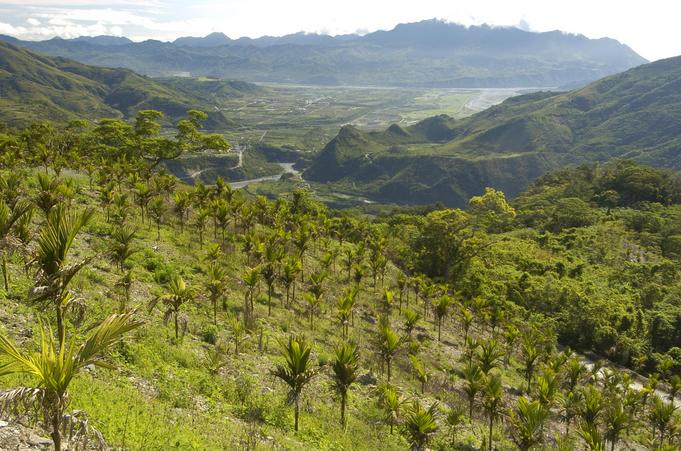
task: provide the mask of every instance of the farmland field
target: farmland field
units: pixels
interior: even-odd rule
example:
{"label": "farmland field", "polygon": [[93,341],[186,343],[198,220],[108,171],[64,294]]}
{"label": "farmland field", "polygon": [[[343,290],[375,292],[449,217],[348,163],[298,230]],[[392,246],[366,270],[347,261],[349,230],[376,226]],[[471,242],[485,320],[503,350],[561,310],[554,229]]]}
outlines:
{"label": "farmland field", "polygon": [[514,89],[420,89],[345,87],[322,87],[279,85],[262,85],[266,88],[261,92],[221,101],[215,107],[240,126],[234,129],[222,130],[234,143],[251,144],[262,142],[278,147],[287,147],[314,152],[320,150],[337,132],[341,125],[352,124],[367,130],[381,130],[393,123],[408,125],[437,114],[447,114],[454,117],[465,117],[522,91]]}

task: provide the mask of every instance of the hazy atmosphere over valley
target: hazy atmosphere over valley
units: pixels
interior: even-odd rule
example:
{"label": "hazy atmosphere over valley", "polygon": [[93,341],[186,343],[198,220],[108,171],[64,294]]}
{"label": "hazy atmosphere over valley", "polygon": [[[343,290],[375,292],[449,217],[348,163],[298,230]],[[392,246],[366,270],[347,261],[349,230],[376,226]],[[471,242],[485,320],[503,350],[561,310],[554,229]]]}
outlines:
{"label": "hazy atmosphere over valley", "polygon": [[680,7],[671,2],[559,1],[348,1],[0,0],[0,450],[610,450],[681,450],[681,48]]}

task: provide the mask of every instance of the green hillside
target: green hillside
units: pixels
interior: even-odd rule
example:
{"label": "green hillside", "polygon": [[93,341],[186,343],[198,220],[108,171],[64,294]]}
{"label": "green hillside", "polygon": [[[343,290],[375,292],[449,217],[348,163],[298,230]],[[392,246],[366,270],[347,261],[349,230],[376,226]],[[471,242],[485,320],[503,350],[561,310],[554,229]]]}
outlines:
{"label": "green hillside", "polygon": [[565,93],[542,92],[515,97],[475,115],[456,121],[446,117],[435,117],[404,129],[394,126],[382,133],[366,133],[346,127],[328,144],[305,174],[305,178],[317,182],[341,182],[354,185],[357,191],[381,202],[442,202],[448,205],[463,206],[470,195],[481,193],[485,186],[501,187],[507,194],[515,195],[524,190],[532,179],[548,170],[582,162],[603,162],[615,158],[630,159],[661,167],[681,169],[681,136],[678,125],[681,118],[681,57],[651,63],[595,82],[581,89]]}
{"label": "green hillside", "polygon": [[[0,365],[0,448],[20,449],[48,438],[61,449],[302,450],[398,450],[677,449],[681,446],[679,402],[681,362],[681,184],[679,174],[630,163],[588,165],[543,176],[511,204],[495,189],[470,199],[469,209],[401,209],[375,217],[331,210],[313,200],[309,192],[298,189],[271,200],[232,189],[220,179],[214,186],[186,186],[146,157],[171,147],[182,149],[189,139],[208,140],[186,121],[179,141],[154,135],[154,118],[147,115],[146,127],[119,128],[114,142],[108,125],[67,128],[31,127],[21,132],[0,134]],[[65,136],[78,144],[65,159],[60,144]],[[341,138],[360,143],[366,136],[349,128]],[[422,126],[390,134],[394,136],[440,129]],[[28,426],[36,431],[27,438],[6,432]]]}
{"label": "green hillside", "polygon": [[[170,84],[152,80],[126,69],[116,69],[88,66],[68,59],[43,57],[24,49],[0,41],[0,121],[16,126],[25,125],[32,121],[46,119],[64,121],[77,118],[130,117],[138,111],[152,109],[161,111],[171,120],[176,120],[191,109],[204,107],[212,104],[213,100],[210,95],[197,89],[195,94],[189,85],[192,81],[177,82]],[[224,96],[237,95],[244,90],[249,92],[260,89],[247,83],[223,82],[212,87]],[[208,128],[224,128],[232,123],[219,112],[209,113]]]}

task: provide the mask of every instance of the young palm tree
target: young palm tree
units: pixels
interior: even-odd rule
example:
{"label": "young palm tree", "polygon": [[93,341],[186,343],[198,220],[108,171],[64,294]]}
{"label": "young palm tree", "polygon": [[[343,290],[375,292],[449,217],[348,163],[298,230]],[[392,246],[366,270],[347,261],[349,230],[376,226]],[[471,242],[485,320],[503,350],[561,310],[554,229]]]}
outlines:
{"label": "young palm tree", "polygon": [[449,313],[449,309],[453,302],[453,300],[450,296],[446,295],[441,295],[437,300],[434,307],[435,314],[437,322],[438,334],[438,342],[441,341],[441,329],[443,321]]}
{"label": "young palm tree", "polygon": [[277,243],[266,243],[265,248],[264,261],[261,270],[261,274],[267,286],[268,308],[268,316],[271,315],[271,300],[274,289],[274,285],[278,276],[277,264],[281,259],[283,255],[283,251]]}
{"label": "young palm tree", "polygon": [[213,262],[208,266],[207,273],[207,280],[206,287],[213,312],[213,321],[216,326],[217,324],[217,308],[218,302],[223,295],[226,274],[224,269],[220,264]]}
{"label": "young palm tree", "polygon": [[320,300],[323,296],[325,291],[324,282],[326,281],[328,274],[324,271],[319,271],[313,273],[309,275],[308,279],[310,287],[309,289],[311,294]]}
{"label": "young palm tree", "polygon": [[501,381],[501,377],[497,374],[492,374],[487,377],[483,391],[483,406],[488,418],[488,447],[489,451],[493,451],[493,428],[494,420],[500,415],[503,397],[503,390]]}
{"label": "young palm tree", "polygon": [[578,433],[583,440],[590,451],[605,451],[605,444],[598,429],[595,425],[583,424],[578,431]]}
{"label": "young palm tree", "polygon": [[318,297],[311,293],[304,293],[303,297],[303,301],[310,325],[310,329],[314,331],[314,320],[316,316],[321,310],[322,302],[322,298]]}
{"label": "young palm tree", "polygon": [[241,345],[246,338],[247,331],[245,326],[243,322],[238,317],[234,315],[230,315],[227,321],[227,325],[231,335],[235,350],[235,355],[239,355]]}
{"label": "young palm tree", "polygon": [[461,312],[461,316],[462,324],[464,331],[464,342],[466,342],[468,338],[469,332],[474,320],[474,316],[470,309],[462,306]]}
{"label": "young palm tree", "polygon": [[133,271],[129,270],[124,273],[120,279],[116,282],[115,287],[124,291],[120,299],[119,308],[119,313],[123,313],[127,312],[130,301],[130,297],[133,280],[132,272]]}
{"label": "young palm tree", "polygon": [[157,232],[157,236],[156,240],[159,241],[160,239],[160,227],[162,223],[166,213],[167,209],[163,199],[159,196],[153,198],[150,202],[149,207],[149,215],[152,217],[156,224]]}
{"label": "young palm tree", "polygon": [[288,402],[294,404],[294,430],[297,432],[299,428],[299,403],[303,388],[317,375],[318,370],[312,367],[312,363],[310,359],[311,347],[302,337],[297,338],[292,336],[285,342],[280,342],[285,363],[277,365],[272,374],[287,384],[289,388],[288,398]]}
{"label": "young palm tree", "polygon": [[567,388],[569,392],[574,392],[578,384],[582,378],[586,373],[586,369],[579,360],[578,358],[574,357],[569,359],[565,367],[565,374],[567,381]]}
{"label": "young palm tree", "polygon": [[259,266],[254,268],[247,268],[243,276],[242,281],[246,288],[244,303],[244,316],[246,324],[249,329],[253,327],[255,319],[254,316],[254,303],[260,279],[260,270]]}
{"label": "young palm tree", "polygon": [[504,343],[505,353],[503,357],[503,361],[504,369],[508,367],[510,360],[514,353],[516,343],[520,335],[520,333],[516,327],[512,324],[508,324],[505,329],[504,336]]}
{"label": "young palm tree", "polygon": [[296,280],[302,269],[301,261],[296,257],[288,257],[284,262],[280,275],[281,281],[286,291],[286,307],[290,306],[292,302],[295,303]]}
{"label": "young palm tree", "polygon": [[35,208],[31,207],[15,222],[13,229],[14,237],[17,239],[20,246],[23,260],[24,271],[27,277],[29,274],[29,263],[27,257],[30,252],[29,246],[33,240],[32,223],[35,212]]}
{"label": "young palm tree", "polygon": [[177,218],[178,222],[180,226],[180,233],[182,233],[184,229],[185,220],[189,212],[190,204],[190,198],[188,192],[175,192],[173,197],[174,201],[174,205],[173,210]]}
{"label": "young palm tree", "polygon": [[510,421],[512,426],[511,433],[512,439],[521,451],[526,451],[543,442],[543,429],[545,421],[548,417],[549,411],[536,400],[531,402],[525,397],[518,398],[516,408],[510,413]]}
{"label": "young palm tree", "polygon": [[379,393],[378,402],[379,406],[384,413],[384,419],[390,429],[390,434],[392,435],[395,424],[396,425],[399,418],[402,407],[405,401],[400,399],[399,395],[393,387],[388,384],[379,385]]}
{"label": "young palm tree", "polygon": [[383,361],[387,367],[387,381],[390,382],[391,378],[391,365],[394,357],[402,342],[402,341],[398,334],[388,325],[379,325],[379,338],[378,342],[379,348],[379,352]]}
{"label": "young palm tree", "polygon": [[334,389],[341,398],[341,425],[346,426],[346,409],[348,397],[348,392],[352,384],[356,381],[359,368],[359,351],[357,345],[351,342],[345,342],[335,347],[335,358],[332,364]]}
{"label": "young palm tree", "polygon": [[31,208],[30,204],[26,202],[17,202],[11,209],[4,201],[0,200],[0,252],[2,260],[2,268],[5,291],[9,290],[9,280],[7,268],[7,250],[11,248],[10,237],[13,225],[23,217]]}
{"label": "young palm tree", "polygon": [[479,366],[471,364],[468,364],[463,371],[464,384],[463,389],[467,396],[469,405],[469,418],[472,422],[473,416],[473,409],[476,396],[484,387],[484,375]]}
{"label": "young palm tree", "polygon": [[205,208],[200,208],[196,213],[194,219],[194,226],[198,232],[200,248],[202,248],[204,243],[204,231],[205,233],[207,219],[209,215],[209,211]]}
{"label": "young palm tree", "polygon": [[[67,415],[66,410],[69,404],[69,386],[73,379],[88,365],[99,365],[109,367],[100,359],[102,355],[112,348],[124,335],[142,324],[134,319],[134,311],[123,314],[110,316],[91,331],[87,339],[78,347],[72,339],[68,344],[55,342],[51,331],[43,329],[42,333],[41,348],[38,352],[26,352],[19,349],[4,336],[0,336],[0,356],[3,360],[3,364],[0,368],[0,376],[11,374],[25,374],[33,378],[37,384],[35,388],[22,387],[0,393],[0,412],[21,411],[30,414],[39,414],[51,430],[51,436],[56,451],[62,451],[65,430],[76,434],[84,432],[85,422],[80,422],[76,415]],[[78,435],[65,438],[74,441],[84,437]]]}
{"label": "young palm tree", "polygon": [[579,414],[582,402],[581,392],[577,391],[570,391],[559,399],[560,405],[562,413],[562,417],[565,422],[565,430],[564,434],[567,436],[570,431],[571,420]]}
{"label": "young palm tree", "polygon": [[414,401],[405,413],[404,418],[403,432],[406,437],[412,451],[420,451],[425,450],[430,439],[438,431],[438,426],[435,419],[437,411],[437,403],[432,404],[428,410],[424,409],[418,401]]}
{"label": "young palm tree", "polygon": [[310,227],[304,221],[296,231],[293,237],[293,243],[297,251],[297,256],[301,263],[301,281],[304,277],[304,260],[305,254],[308,249],[311,238],[311,234]]}
{"label": "young palm tree", "polygon": [[125,269],[125,263],[137,250],[131,245],[136,236],[135,230],[129,227],[116,227],[112,233],[112,241],[109,247],[109,252],[111,259],[118,267],[118,268],[122,274]]}
{"label": "young palm tree", "polygon": [[181,313],[182,306],[189,302],[193,299],[193,293],[181,276],[177,275],[173,276],[168,285],[168,292],[153,299],[149,304],[150,313],[160,301],[165,308],[164,315],[164,324],[172,317],[174,322],[175,339],[179,340],[179,327],[181,321],[183,329],[183,335],[186,328],[186,320]]}
{"label": "young palm tree", "polygon": [[38,192],[34,200],[35,205],[44,213],[45,217],[49,216],[51,209],[59,203],[62,198],[60,195],[60,188],[63,182],[57,177],[51,178],[46,174],[39,173],[37,176],[38,184]]}
{"label": "young palm tree", "polygon": [[669,400],[673,405],[677,395],[681,390],[681,376],[674,374],[669,380]]}
{"label": "young palm tree", "polygon": [[[672,403],[665,402],[660,396],[654,395],[652,399],[652,403],[649,410],[649,421],[652,427],[652,434],[653,440],[660,448],[664,443],[665,439],[665,435],[669,430],[675,416],[676,408]],[[655,433],[659,431],[659,436]]]}
{"label": "young palm tree", "polygon": [[145,224],[145,220],[147,208],[153,196],[153,192],[147,183],[139,182],[135,184],[134,193],[134,199],[136,204],[140,207],[141,219],[142,223]]}
{"label": "young palm tree", "polygon": [[602,397],[601,392],[592,385],[585,386],[581,393],[582,402],[579,407],[579,414],[583,422],[587,427],[587,429],[593,429],[597,427],[597,423],[602,413],[604,407],[604,403]]}
{"label": "young palm tree", "polygon": [[99,200],[102,207],[104,207],[106,219],[107,224],[110,220],[110,208],[113,203],[114,199],[115,191],[115,185],[112,181],[100,187]]}
{"label": "young palm tree", "polygon": [[356,290],[353,288],[349,288],[337,301],[338,318],[339,318],[341,324],[342,338],[347,339],[350,322],[352,317],[356,300]]}
{"label": "young palm tree", "polygon": [[536,390],[536,397],[543,406],[550,409],[553,405],[559,393],[559,380],[555,372],[549,368],[545,368],[542,374],[537,379]]}
{"label": "young palm tree", "polygon": [[424,364],[414,355],[409,356],[412,366],[417,378],[421,384],[421,393],[424,394],[425,392],[425,386],[429,379],[429,374]]}
{"label": "young palm tree", "polygon": [[445,418],[449,431],[451,448],[454,449],[455,448],[456,436],[458,431],[465,421],[465,414],[464,410],[457,406],[453,406],[447,410],[447,413]]}
{"label": "young palm tree", "polygon": [[[399,303],[399,313],[402,313],[402,307],[404,295],[405,290],[407,286],[407,278],[404,273],[400,272],[397,277],[396,283],[397,283]],[[408,308],[408,303],[407,306]]]}
{"label": "young palm tree", "polygon": [[614,451],[616,445],[619,441],[623,432],[628,429],[632,418],[631,418],[630,414],[625,408],[621,398],[617,396],[610,397],[610,399],[603,415],[603,422],[605,426],[605,439],[610,442],[611,451]]}
{"label": "young palm tree", "polygon": [[504,354],[499,345],[498,341],[493,338],[486,340],[481,340],[478,345],[478,349],[477,358],[479,366],[484,375],[487,375],[492,369],[496,368],[499,361]]}
{"label": "young palm tree", "polygon": [[409,339],[412,335],[413,331],[416,327],[422,316],[417,312],[411,309],[407,308],[403,313],[404,319],[404,329]]}
{"label": "young palm tree", "polygon": [[394,301],[394,294],[391,290],[387,289],[385,289],[382,298],[383,304],[383,308],[386,315],[390,315],[392,306]]}
{"label": "young palm tree", "polygon": [[67,291],[69,284],[75,275],[93,259],[88,258],[73,264],[67,264],[68,253],[77,235],[81,229],[89,220],[93,214],[91,210],[86,210],[80,213],[69,211],[62,205],[56,205],[50,212],[46,222],[40,230],[34,260],[37,264],[36,285],[29,291],[29,300],[34,303],[49,303],[55,309],[56,317],[58,343],[60,347],[65,340],[65,326],[64,321],[66,312],[77,304],[74,298]]}
{"label": "young palm tree", "polygon": [[526,382],[526,390],[529,394],[531,387],[531,385],[535,370],[540,354],[535,342],[530,337],[525,337],[522,342],[523,359]]}

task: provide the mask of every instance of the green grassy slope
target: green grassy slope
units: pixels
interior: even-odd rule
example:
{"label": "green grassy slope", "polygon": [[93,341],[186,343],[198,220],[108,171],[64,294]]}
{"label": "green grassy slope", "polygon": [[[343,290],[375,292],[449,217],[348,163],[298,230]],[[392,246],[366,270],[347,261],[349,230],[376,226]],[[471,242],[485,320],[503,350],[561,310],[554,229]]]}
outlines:
{"label": "green grassy slope", "polygon": [[[655,348],[647,348],[647,327],[657,315],[665,315],[671,327],[658,330],[656,337],[673,337],[679,285],[678,252],[668,252],[655,240],[665,234],[634,231],[631,218],[653,207],[659,210],[648,218],[662,220],[670,233],[678,233],[679,206],[636,205],[632,196],[646,195],[646,187],[627,178],[633,171],[670,184],[669,176],[633,166],[611,173],[597,168],[597,179],[585,171],[548,176],[516,202],[518,216],[495,233],[481,230],[485,220],[503,221],[502,216],[471,216],[466,246],[484,245],[457,281],[456,301],[445,316],[439,341],[434,303],[438,284],[413,282],[399,295],[397,281],[409,249],[421,260],[420,238],[433,231],[439,214],[466,218],[466,212],[438,211],[433,216],[395,215],[374,220],[351,216],[347,238],[341,242],[319,206],[291,195],[273,202],[244,198],[239,193],[209,194],[228,197],[237,212],[225,227],[227,239],[224,244],[209,222],[203,247],[197,241],[194,207],[187,218],[171,213],[174,204],[166,189],[155,193],[167,206],[158,237],[156,227],[128,197],[106,210],[100,200],[108,180],[104,172],[92,182],[81,172],[69,170],[63,177],[59,198],[73,206],[94,208],[98,212],[77,239],[68,261],[99,255],[70,285],[87,306],[84,323],[68,325],[70,336],[83,336],[89,327],[120,307],[122,270],[105,257],[117,221],[135,230],[134,252],[124,266],[132,271],[131,305],[145,323],[106,358],[115,368],[88,368],[72,384],[70,410],[83,410],[113,448],[204,450],[235,449],[401,450],[408,447],[403,428],[412,400],[428,407],[437,402],[436,431],[431,438],[431,449],[483,449],[487,439],[486,396],[480,391],[473,400],[473,417],[469,420],[463,373],[467,359],[480,363],[483,353],[480,345],[495,342],[490,374],[499,374],[502,384],[500,411],[505,419],[491,429],[497,448],[513,450],[511,413],[526,384],[520,335],[510,340],[511,330],[529,335],[533,325],[541,325],[540,360],[530,397],[548,396],[552,410],[543,428],[542,440],[552,449],[565,429],[560,401],[568,390],[568,365],[554,350],[553,331],[563,342],[642,369],[651,369],[668,357],[675,372],[681,365],[669,344],[653,341]],[[253,212],[253,232],[266,243],[269,236],[280,237],[287,254],[295,255],[294,237],[274,223],[292,211],[307,211],[302,220],[319,227],[304,256],[305,274],[327,269],[323,301],[312,326],[304,298],[312,285],[297,280],[297,299],[285,307],[285,290],[277,281],[270,315],[264,282],[259,283],[255,303],[256,324],[236,354],[229,322],[231,315],[242,314],[245,287],[242,278],[247,268],[263,257],[263,248],[247,253],[242,225]],[[341,324],[336,303],[346,289],[357,284],[345,268],[343,255],[375,241],[390,259],[385,276],[373,283],[369,266],[371,250],[362,261],[366,268],[348,334],[361,348],[360,381],[351,388],[347,428],[341,427],[330,375],[333,346],[341,340]],[[38,318],[49,321],[51,314],[26,303],[26,294],[33,283],[33,271],[25,271],[21,251],[8,256],[10,290],[0,289],[1,328],[24,347],[33,347],[39,334]],[[321,372],[304,391],[300,432],[293,432],[291,407],[286,403],[286,387],[270,373],[281,360],[277,340],[303,333],[313,342],[313,365]],[[647,422],[649,411],[617,372],[606,380],[582,369],[576,391],[592,384],[602,393],[605,412],[625,393],[633,413],[621,435],[620,449],[647,447],[656,441]],[[377,385],[388,378],[377,349],[378,321],[384,315],[402,340],[392,363],[392,383],[404,401],[394,433],[390,434],[385,415],[377,406]],[[194,292],[194,299],[181,308],[188,327],[182,340],[173,339],[172,324],[164,324],[162,311],[147,311],[148,301],[165,292],[172,274],[180,274]],[[207,290],[207,261],[212,258],[226,273],[215,327]],[[44,199],[34,182],[38,169],[14,168],[23,199]],[[591,200],[605,188],[616,188],[621,198],[610,213]],[[410,334],[405,331],[403,312],[408,306],[424,315]],[[573,216],[559,208],[561,202],[579,195],[584,215]],[[580,447],[577,417],[562,442],[568,450]],[[417,356],[429,373],[424,392],[408,356]],[[0,377],[3,388],[32,383],[27,377]],[[122,181],[119,194],[135,194],[134,174]],[[543,391],[546,379],[557,376],[554,395]],[[39,211],[29,227],[35,234],[45,220]],[[391,288],[396,297],[386,307],[382,289]],[[199,194],[178,183],[171,191]],[[471,315],[470,328],[464,329],[463,312]],[[667,442],[678,446],[678,435],[669,435]],[[448,415],[458,409],[464,412],[459,420]],[[439,247],[425,247],[425,252],[439,253]],[[606,420],[599,420],[598,429],[608,428]],[[466,345],[465,336],[481,341]],[[293,228],[294,220],[282,222]],[[8,170],[0,173],[8,181]]]}

